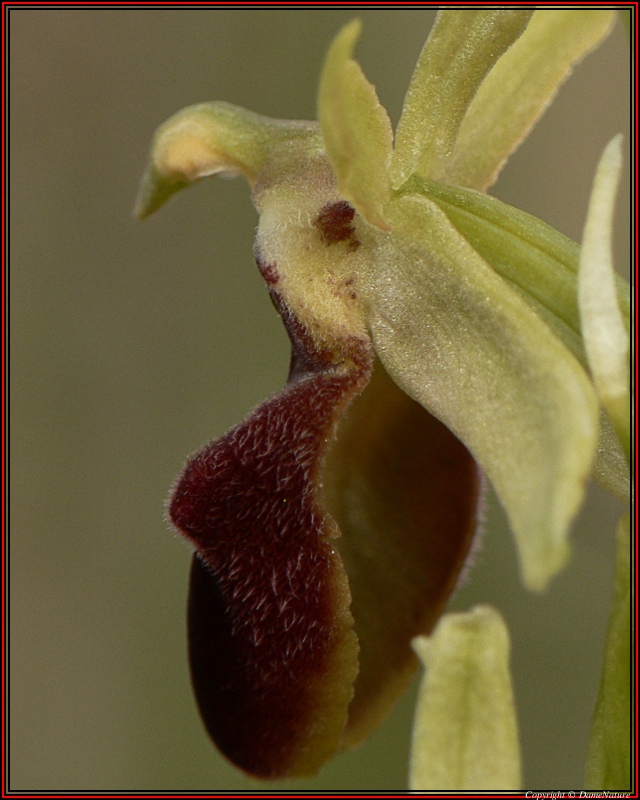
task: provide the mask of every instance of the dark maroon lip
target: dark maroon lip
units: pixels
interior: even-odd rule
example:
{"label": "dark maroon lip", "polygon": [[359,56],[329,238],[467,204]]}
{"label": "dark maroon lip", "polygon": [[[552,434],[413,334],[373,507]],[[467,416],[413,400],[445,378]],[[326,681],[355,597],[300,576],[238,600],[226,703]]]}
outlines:
{"label": "dark maroon lip", "polygon": [[[351,599],[342,562],[331,540],[340,534],[335,522],[326,514],[321,497],[321,464],[342,412],[369,379],[372,357],[369,343],[355,338],[344,343],[340,354],[314,348],[312,339],[272,288],[271,295],[282,314],[292,345],[291,377],[282,392],[258,406],[243,422],[190,457],[174,491],[167,510],[172,524],[195,545],[189,604],[189,643],[192,680],[203,720],[214,741],[231,760],[253,775],[272,777],[300,770],[301,759],[315,770],[329,756],[321,740],[332,741],[337,750],[355,675],[331,665],[342,661],[345,644],[358,652],[348,607]],[[319,705],[330,688],[344,709],[327,717],[332,730],[322,731],[323,717]]]}

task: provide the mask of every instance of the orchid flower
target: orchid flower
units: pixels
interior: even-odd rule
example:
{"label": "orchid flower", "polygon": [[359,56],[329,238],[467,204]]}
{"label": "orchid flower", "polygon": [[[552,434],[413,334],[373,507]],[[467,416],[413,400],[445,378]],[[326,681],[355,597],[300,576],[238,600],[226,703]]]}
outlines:
{"label": "orchid flower", "polygon": [[[194,547],[189,596],[189,651],[194,690],[207,731],[225,755],[251,775],[268,778],[313,774],[337,752],[361,742],[389,712],[420,664],[410,642],[433,631],[472,551],[482,513],[483,475],[491,482],[509,517],[526,586],[540,591],[567,561],[569,530],[591,475],[620,496],[628,492],[625,457],[605,415],[601,413],[582,342],[577,295],[578,246],[540,221],[485,194],[506,160],[546,107],[573,65],[606,36],[615,18],[610,10],[494,9],[440,12],[415,69],[395,135],[373,88],[352,56],[361,28],[356,20],[341,30],[329,49],[320,81],[317,122],[273,120],[220,101],[188,107],[168,120],[156,133],[136,208],[139,218],[151,214],[179,189],[218,173],[246,177],[260,218],[253,254],[292,343],[288,384],[235,427],[191,456],[173,488],[167,508],[170,522]],[[620,281],[614,289],[628,325],[628,298]]]}

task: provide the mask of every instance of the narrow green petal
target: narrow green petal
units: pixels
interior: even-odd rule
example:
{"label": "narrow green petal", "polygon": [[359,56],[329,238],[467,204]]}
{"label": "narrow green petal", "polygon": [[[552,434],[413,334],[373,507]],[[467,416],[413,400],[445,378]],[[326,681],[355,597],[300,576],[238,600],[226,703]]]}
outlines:
{"label": "narrow green petal", "polygon": [[461,124],[446,174],[446,181],[483,190],[494,182],[504,162],[526,136],[553,98],[572,68],[610,32],[615,19],[614,10],[584,9],[574,10],[537,10],[525,32],[497,63],[479,89]]}
{"label": "narrow green petal", "polygon": [[398,388],[377,361],[369,384],[353,402],[338,428],[336,440],[331,444],[323,472],[323,495],[328,510],[343,534],[334,541],[347,571],[352,598],[351,608],[360,647],[359,666],[344,742],[347,747],[358,743],[379,725],[406,688],[418,665],[410,643],[415,636],[430,634],[459,578],[477,527],[481,492],[481,473],[469,452],[444,425]]}
{"label": "narrow green petal", "polygon": [[410,774],[410,789],[416,791],[517,791],[521,784],[519,742],[509,663],[509,635],[501,615],[491,607],[479,606],[469,612],[449,614],[442,618],[431,638],[417,638],[413,645],[427,669],[419,694],[414,724]]}
{"label": "narrow green petal", "polygon": [[388,171],[393,139],[391,124],[385,110],[378,100],[374,87],[366,79],[359,65],[351,58],[361,30],[360,20],[354,20],[341,30],[334,40],[327,55],[319,87],[318,115],[327,151],[336,175],[340,193],[351,202],[368,222],[384,230],[389,230],[383,217],[382,208],[388,197],[390,189]]}
{"label": "narrow green petal", "polygon": [[460,124],[478,88],[497,60],[522,33],[534,10],[512,10],[496,8],[481,10],[450,10],[440,12],[421,54],[405,98],[402,114],[398,126],[391,172],[393,186],[397,188],[414,172],[437,179],[443,174],[446,160],[450,155]]}
{"label": "narrow green petal", "polygon": [[610,417],[628,458],[630,458],[630,386],[629,337],[618,302],[614,274],[611,239],[615,199],[622,168],[621,136],[617,136],[609,144],[603,154],[597,170],[589,206],[580,261],[578,292],[583,335],[587,354],[597,392]]}
{"label": "narrow green petal", "polygon": [[452,226],[442,211],[425,197],[404,195],[387,204],[388,218],[394,230],[393,242],[380,237],[373,273],[362,283],[375,350],[396,383],[450,428],[472,452],[492,482],[508,514],[518,545],[524,579],[530,588],[541,589],[564,564],[569,552],[567,539],[569,527],[583,499],[584,484],[591,471],[597,443],[598,405],[594,390],[582,367],[522,298],[506,284]]}
{"label": "narrow green petal", "polygon": [[605,649],[601,681],[593,719],[585,781],[587,789],[598,791],[608,790],[627,791],[631,790],[631,699],[630,695],[631,683],[631,617],[630,519],[627,513],[620,521],[617,537],[617,562],[614,593]]}

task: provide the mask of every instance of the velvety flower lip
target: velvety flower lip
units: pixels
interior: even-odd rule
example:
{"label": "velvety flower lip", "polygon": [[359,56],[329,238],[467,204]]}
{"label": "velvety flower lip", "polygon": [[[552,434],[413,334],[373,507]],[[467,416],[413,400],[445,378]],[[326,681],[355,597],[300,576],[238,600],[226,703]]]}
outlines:
{"label": "velvety flower lip", "polygon": [[193,683],[205,724],[222,751],[245,770],[260,777],[314,772],[339,746],[357,668],[357,640],[353,631],[347,575],[332,541],[340,534],[334,521],[327,515],[317,489],[319,464],[343,408],[368,379],[371,366],[371,346],[361,340],[346,341],[343,358],[332,362],[327,353],[310,350],[307,337],[288,325],[293,344],[292,379],[283,391],[254,410],[243,423],[190,458],[167,506],[171,523],[195,544],[189,603],[189,644]]}
{"label": "velvety flower lip", "polygon": [[[249,774],[269,778],[312,774],[338,750],[358,743],[386,716],[419,664],[410,642],[433,631],[464,565],[478,524],[482,479],[476,459],[493,484],[512,521],[525,583],[541,589],[567,560],[569,530],[593,466],[598,440],[598,402],[583,361],[577,312],[575,252],[534,223],[472,189],[485,189],[547,104],[573,64],[598,43],[611,27],[611,11],[490,10],[440,13],[414,73],[397,132],[395,150],[389,119],[352,55],[361,27],[357,21],[345,26],[331,45],[320,81],[318,123],[268,119],[225,103],[205,103],[181,111],[158,130],[136,208],[140,217],[155,211],[174,193],[197,180],[223,172],[247,177],[260,218],[253,254],[289,336],[292,352],[288,384],[225,434],[190,457],[167,504],[169,521],[194,547],[189,600],[189,652],[194,689],[206,728],[223,753]],[[534,282],[523,276],[531,262],[537,271]],[[520,254],[506,264],[502,251]],[[561,284],[566,302],[555,302]]]}

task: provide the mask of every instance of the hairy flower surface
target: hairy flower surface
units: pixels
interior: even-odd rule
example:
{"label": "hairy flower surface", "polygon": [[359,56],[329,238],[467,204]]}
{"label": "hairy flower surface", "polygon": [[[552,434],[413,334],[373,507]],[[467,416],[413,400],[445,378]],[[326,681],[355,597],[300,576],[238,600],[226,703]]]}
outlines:
{"label": "hairy flower surface", "polygon": [[[506,509],[517,542],[525,583],[538,590],[566,563],[568,533],[592,470],[613,490],[624,493],[624,461],[607,422],[601,428],[598,460],[599,404],[587,369],[577,310],[577,247],[548,226],[481,193],[493,182],[507,157],[535,122],[574,63],[604,38],[613,23],[610,10],[492,10],[440,12],[411,81],[395,140],[387,115],[351,54],[360,31],[357,21],[343,28],[329,50],[319,88],[319,123],[272,120],[219,101],[190,107],[171,118],[157,131],[136,210],[144,217],[189,183],[219,173],[242,174],[249,182],[260,219],[253,253],[292,344],[288,384],[229,432],[192,455],[175,485],[167,508],[170,521],[194,546],[189,602],[189,645],[193,684],[205,725],[220,749],[245,771],[263,778],[312,774],[339,749],[358,743],[387,715],[418,665],[410,640],[431,633],[463,569],[478,524],[482,467]],[[616,286],[624,317],[625,289]]]}

